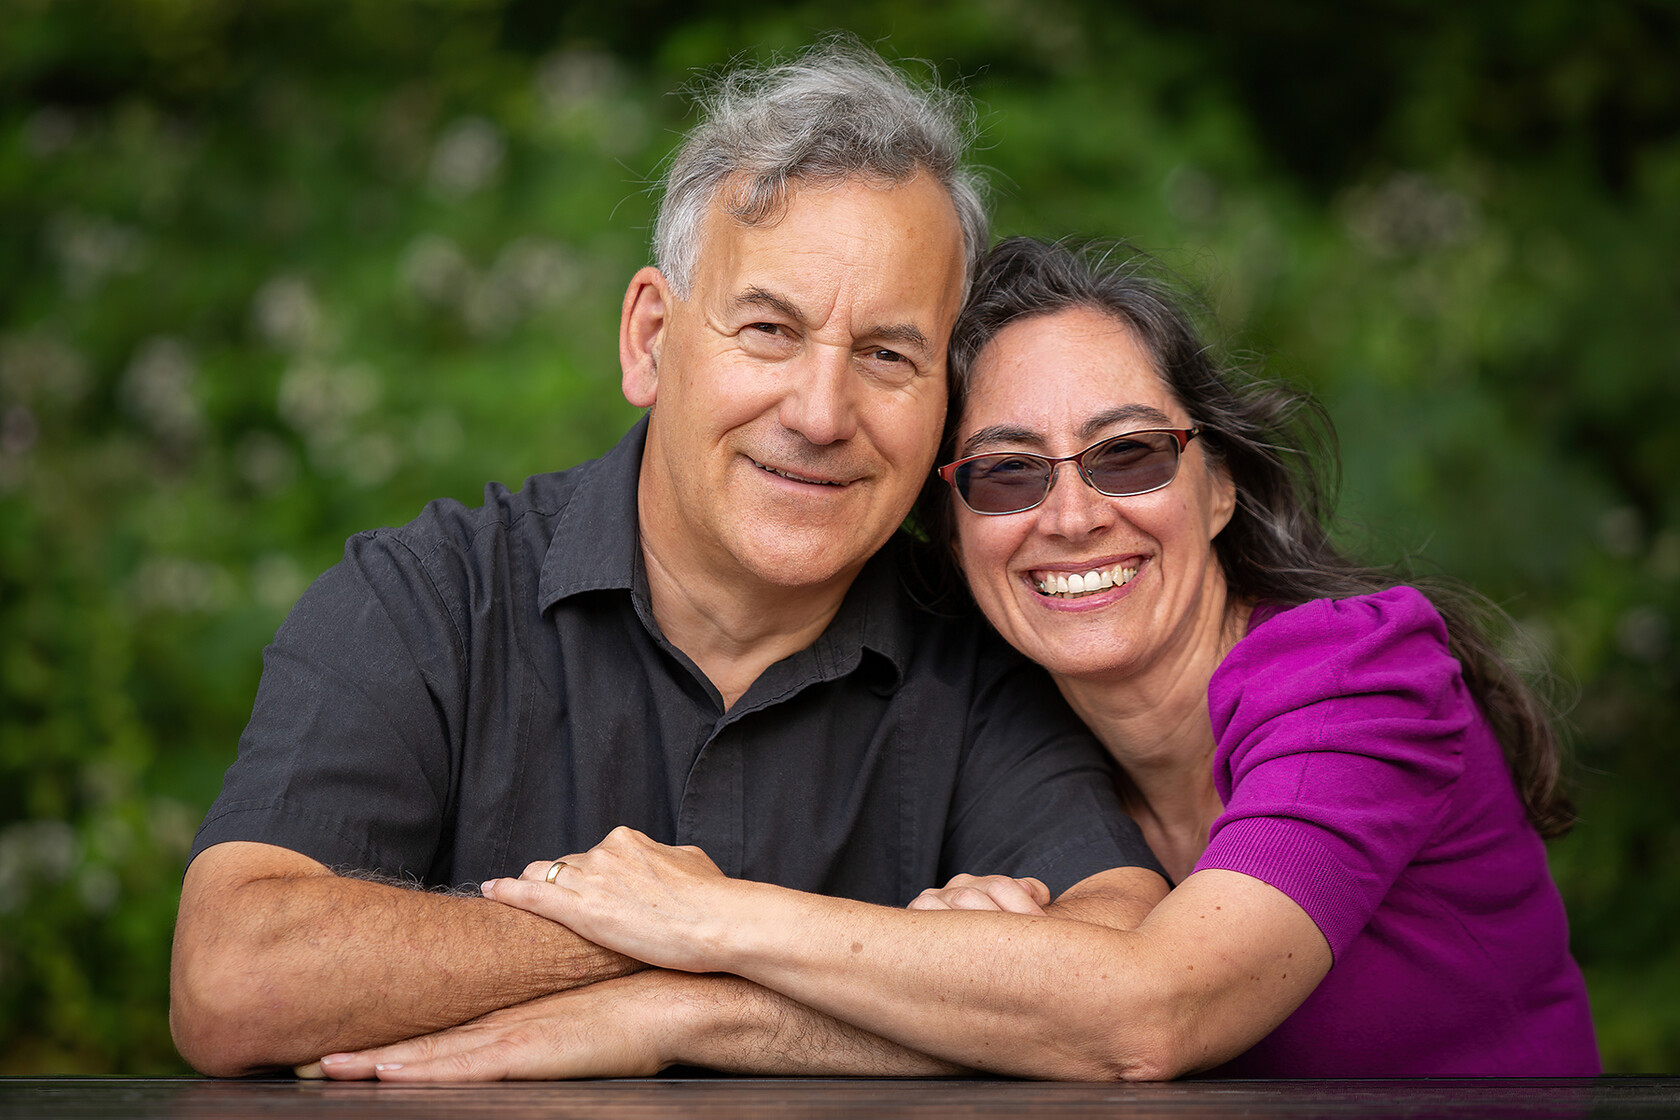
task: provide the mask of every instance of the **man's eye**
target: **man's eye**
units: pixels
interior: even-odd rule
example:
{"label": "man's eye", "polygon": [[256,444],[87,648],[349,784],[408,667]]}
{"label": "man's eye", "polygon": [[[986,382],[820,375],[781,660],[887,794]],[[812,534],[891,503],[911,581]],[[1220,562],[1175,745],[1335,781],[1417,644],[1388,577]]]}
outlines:
{"label": "man's eye", "polygon": [[749,324],[748,329],[755,332],[765,334],[774,335],[782,333],[782,328],[780,324],[765,322]]}
{"label": "man's eye", "polygon": [[895,363],[909,361],[902,354],[888,349],[883,348],[872,351],[871,358],[876,361],[888,363]]}

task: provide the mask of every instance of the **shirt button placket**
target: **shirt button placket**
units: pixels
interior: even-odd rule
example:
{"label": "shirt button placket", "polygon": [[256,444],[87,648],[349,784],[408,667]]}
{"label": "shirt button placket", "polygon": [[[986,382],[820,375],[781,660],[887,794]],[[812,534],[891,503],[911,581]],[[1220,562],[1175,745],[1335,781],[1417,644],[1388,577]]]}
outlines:
{"label": "shirt button placket", "polygon": [[742,877],[745,812],[742,775],[742,746],[739,725],[729,724],[716,730],[700,751],[690,771],[683,793],[677,819],[677,843],[694,845],[702,849],[725,874],[731,877]]}

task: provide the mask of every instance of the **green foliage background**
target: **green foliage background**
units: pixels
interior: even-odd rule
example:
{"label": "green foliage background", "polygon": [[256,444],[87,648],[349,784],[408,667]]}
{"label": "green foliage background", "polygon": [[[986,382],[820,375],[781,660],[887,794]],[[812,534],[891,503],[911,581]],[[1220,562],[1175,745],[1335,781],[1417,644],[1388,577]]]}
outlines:
{"label": "green foliage background", "polygon": [[1237,341],[1323,394],[1342,429],[1350,539],[1366,552],[1467,579],[1505,605],[1573,687],[1582,824],[1552,849],[1612,1072],[1680,1071],[1680,899],[1675,622],[1680,611],[1680,202],[1680,17],[1673,2],[1537,0],[1492,5],[1020,0],[784,6],[632,0],[597,7],[522,0],[0,0],[0,1073],[180,1071],[165,1024],[169,940],[182,858],[246,719],[264,644],[298,593],[358,528],[405,522],[435,495],[476,502],[480,487],[599,454],[633,418],[617,393],[614,324],[624,281],[646,258],[650,179],[688,117],[680,86],[737,53],[795,49],[838,19],[892,56],[928,59],[981,101],[1000,232],[1126,234],[1203,281]]}

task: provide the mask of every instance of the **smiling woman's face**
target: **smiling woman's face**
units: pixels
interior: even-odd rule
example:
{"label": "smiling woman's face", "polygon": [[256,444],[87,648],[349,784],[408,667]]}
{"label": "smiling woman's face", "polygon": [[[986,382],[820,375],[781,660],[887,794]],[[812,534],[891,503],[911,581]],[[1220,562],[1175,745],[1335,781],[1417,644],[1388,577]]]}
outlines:
{"label": "smiling woman's face", "polygon": [[[1229,520],[1234,499],[1229,477],[1206,460],[1199,440],[1192,440],[1183,452],[1178,475],[1169,485],[1147,494],[1110,498],[1089,487],[1071,463],[1061,465],[1043,504],[1022,513],[983,517],[956,503],[958,556],[971,590],[993,625],[1016,647],[1063,678],[1121,681],[1157,670],[1173,672],[1219,644],[1225,609],[1223,579],[1210,542]],[[1151,357],[1122,322],[1093,309],[1076,308],[1016,321],[1003,329],[980,351],[971,373],[968,399],[958,428],[957,457],[997,451],[1023,451],[1051,457],[1073,455],[1100,440],[1145,428],[1192,428],[1194,419],[1167,389]],[[1099,589],[1077,592],[1061,589],[1074,574]]]}

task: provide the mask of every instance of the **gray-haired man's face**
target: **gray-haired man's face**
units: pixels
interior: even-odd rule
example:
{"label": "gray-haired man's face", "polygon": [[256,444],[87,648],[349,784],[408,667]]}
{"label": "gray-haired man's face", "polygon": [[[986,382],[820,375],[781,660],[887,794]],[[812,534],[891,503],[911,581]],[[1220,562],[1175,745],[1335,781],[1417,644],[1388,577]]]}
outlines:
{"label": "gray-haired man's face", "polygon": [[946,344],[959,309],[964,260],[959,223],[947,192],[924,174],[891,187],[855,180],[829,186],[795,186],[785,213],[775,223],[746,227],[715,208],[707,218],[693,284],[686,300],[667,297],[642,404],[656,400],[643,475],[644,534],[652,530],[716,570],[780,586],[815,586],[851,578],[902,522],[933,465],[946,404]]}

